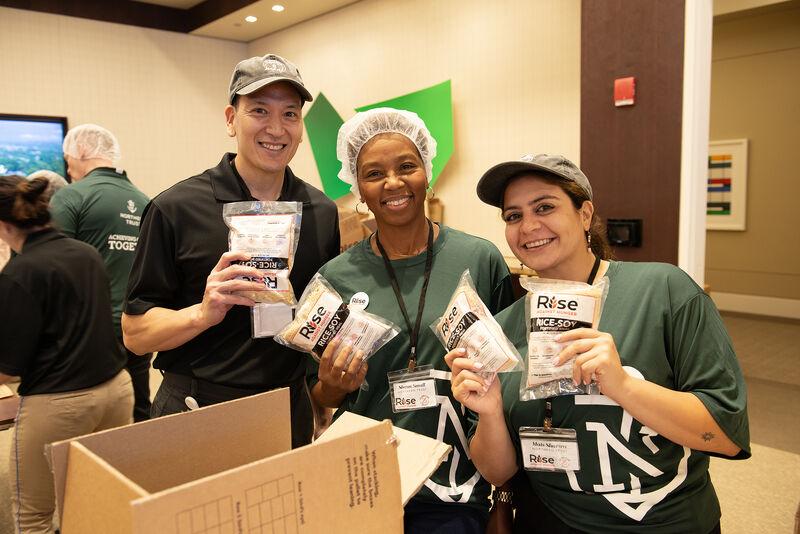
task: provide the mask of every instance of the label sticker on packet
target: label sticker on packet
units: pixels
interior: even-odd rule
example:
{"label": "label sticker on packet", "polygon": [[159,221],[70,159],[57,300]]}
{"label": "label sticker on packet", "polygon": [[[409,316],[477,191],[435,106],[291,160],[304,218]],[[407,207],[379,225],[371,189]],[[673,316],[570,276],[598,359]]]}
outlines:
{"label": "label sticker on packet", "polygon": [[597,328],[608,289],[608,279],[604,278],[593,285],[579,282],[526,277],[520,280],[522,285],[528,291],[525,302],[528,333],[528,352],[526,360],[526,381],[521,381],[520,400],[542,399],[559,395],[590,393],[598,392],[596,384],[576,385],[572,382],[572,360],[557,367],[552,361],[567,345],[556,341],[556,337],[563,332],[580,328]]}

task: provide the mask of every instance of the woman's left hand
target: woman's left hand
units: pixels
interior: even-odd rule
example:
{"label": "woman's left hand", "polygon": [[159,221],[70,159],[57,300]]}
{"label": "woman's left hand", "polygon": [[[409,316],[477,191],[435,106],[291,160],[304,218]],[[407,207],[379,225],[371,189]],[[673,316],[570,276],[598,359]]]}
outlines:
{"label": "woman's left hand", "polygon": [[581,328],[562,333],[555,339],[560,343],[567,344],[566,348],[557,356],[557,365],[561,365],[573,359],[573,379],[576,384],[588,384],[593,380],[598,384],[602,393],[613,399],[622,389],[629,376],[622,367],[619,355],[613,338],[610,334],[587,328]]}

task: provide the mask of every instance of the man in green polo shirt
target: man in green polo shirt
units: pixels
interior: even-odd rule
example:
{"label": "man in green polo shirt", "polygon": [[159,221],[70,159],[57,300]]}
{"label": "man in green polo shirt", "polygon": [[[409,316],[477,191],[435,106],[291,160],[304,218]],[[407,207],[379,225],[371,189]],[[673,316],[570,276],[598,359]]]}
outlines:
{"label": "man in green polo shirt", "polygon": [[[111,281],[111,296],[114,325],[118,341],[122,343],[121,319],[122,305],[138,239],[141,214],[150,199],[132,183],[123,170],[113,167],[120,157],[119,145],[114,135],[103,127],[91,124],[83,124],[70,130],[64,139],[63,150],[72,184],[58,191],[51,200],[51,211],[54,222],[64,234],[92,245],[98,250],[103,259]],[[149,383],[150,354],[139,356],[127,350],[128,361],[126,366],[132,378],[135,396],[134,421],[149,419],[150,406]]]}

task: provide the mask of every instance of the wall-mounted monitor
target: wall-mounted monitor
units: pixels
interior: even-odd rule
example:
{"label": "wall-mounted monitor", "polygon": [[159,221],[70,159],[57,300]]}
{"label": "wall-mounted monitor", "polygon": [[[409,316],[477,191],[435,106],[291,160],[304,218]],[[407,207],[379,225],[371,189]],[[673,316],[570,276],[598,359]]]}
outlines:
{"label": "wall-mounted monitor", "polygon": [[25,176],[33,172],[44,169],[54,171],[68,179],[66,173],[66,166],[62,151],[62,143],[67,130],[67,117],[59,117],[7,114],[0,113],[0,175],[17,174]]}

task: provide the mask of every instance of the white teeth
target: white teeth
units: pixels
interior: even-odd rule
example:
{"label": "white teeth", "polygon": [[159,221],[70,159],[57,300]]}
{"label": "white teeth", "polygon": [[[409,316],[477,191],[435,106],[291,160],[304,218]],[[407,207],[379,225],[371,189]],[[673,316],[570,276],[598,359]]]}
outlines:
{"label": "white teeth", "polygon": [[407,202],[408,201],[408,197],[404,197],[402,198],[394,199],[386,201],[385,200],[385,204],[393,206],[398,206],[403,204]]}
{"label": "white teeth", "polygon": [[269,144],[261,142],[259,145],[267,149],[272,150],[281,150],[284,146],[285,145],[277,144]]}
{"label": "white teeth", "polygon": [[553,238],[546,238],[548,239],[543,239],[532,242],[527,243],[523,245],[526,249],[536,248],[541,246],[547,244],[553,240]]}

